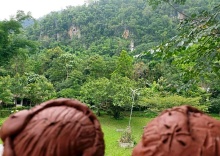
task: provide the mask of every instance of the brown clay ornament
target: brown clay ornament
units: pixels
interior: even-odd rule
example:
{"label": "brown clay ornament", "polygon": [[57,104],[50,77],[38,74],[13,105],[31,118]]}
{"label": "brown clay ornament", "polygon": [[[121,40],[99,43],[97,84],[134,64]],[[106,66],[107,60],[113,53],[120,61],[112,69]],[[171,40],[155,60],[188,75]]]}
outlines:
{"label": "brown clay ornament", "polygon": [[132,156],[220,156],[220,121],[214,119],[205,114],[197,109],[190,106],[179,106],[181,107],[176,107],[164,111],[157,117],[150,122],[145,128],[143,134],[142,139],[139,143],[133,150]]}
{"label": "brown clay ornament", "polygon": [[103,135],[99,121],[89,108],[84,104],[79,101],[70,99],[58,99],[45,102],[29,110],[24,110],[10,116],[3,124],[0,131],[0,136],[4,143],[4,149],[3,156],[103,156],[104,154],[105,146],[104,142]]}

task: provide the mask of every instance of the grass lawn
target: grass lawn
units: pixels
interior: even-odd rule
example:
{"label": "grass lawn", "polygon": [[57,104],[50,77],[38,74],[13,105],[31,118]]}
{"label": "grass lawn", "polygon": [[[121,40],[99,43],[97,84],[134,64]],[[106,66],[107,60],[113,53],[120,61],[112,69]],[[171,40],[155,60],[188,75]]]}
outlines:
{"label": "grass lawn", "polygon": [[[102,116],[98,118],[101,123],[103,132],[104,132],[104,136],[106,148],[105,151],[105,156],[127,156],[131,155],[132,149],[133,148],[123,149],[125,148],[120,148],[118,144],[118,140],[119,140],[122,133],[123,132],[117,132],[116,129],[124,129],[128,126],[129,122],[129,117],[127,117],[121,120],[116,120],[109,116]],[[148,122],[152,119],[149,118],[139,117],[132,117],[131,123],[132,133],[134,138],[136,142],[139,142],[141,138],[141,136],[143,132],[143,128],[146,124]]]}

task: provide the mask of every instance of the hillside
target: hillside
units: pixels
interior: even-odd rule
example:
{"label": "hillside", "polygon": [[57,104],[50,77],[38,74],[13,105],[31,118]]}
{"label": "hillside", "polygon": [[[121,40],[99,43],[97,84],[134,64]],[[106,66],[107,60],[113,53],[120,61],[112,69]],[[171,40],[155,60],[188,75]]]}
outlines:
{"label": "hillside", "polygon": [[[86,6],[87,5],[76,7],[70,7],[60,12],[53,12],[38,21],[38,24],[28,29],[28,36],[32,39],[39,40],[47,47],[51,47],[52,43],[72,46],[81,51],[90,49],[92,51],[92,46],[97,46],[101,48],[106,47],[111,51],[110,55],[114,55],[116,52],[118,47],[129,49],[132,51],[134,49],[141,50],[144,48],[149,48],[170,38],[177,33],[176,29],[179,22],[177,16],[177,12],[173,10],[168,6],[164,5],[154,10],[143,0],[135,1],[137,0],[129,0],[125,1],[121,0],[111,0],[107,1],[101,0]],[[105,54],[107,53],[100,49],[100,53]]]}
{"label": "hillside", "polygon": [[[220,26],[218,14],[212,14],[212,10],[217,1],[199,0],[193,1],[189,0],[184,4],[178,4],[171,0],[167,3],[160,3],[155,6],[147,3],[153,3],[162,2],[162,0],[101,0],[97,1],[89,1],[88,5],[74,7],[70,6],[58,12],[53,12],[35,21],[33,25],[22,28],[22,19],[26,19],[24,12],[20,12],[18,18],[0,22],[0,63],[0,99],[6,105],[14,102],[20,102],[26,105],[34,105],[48,99],[62,97],[79,99],[88,104],[100,115],[100,110],[106,111],[116,118],[120,118],[120,112],[129,109],[131,103],[135,102],[135,110],[146,109],[155,113],[165,108],[185,104],[189,104],[213,113],[218,113],[220,95],[219,80],[219,44],[218,30]],[[176,35],[178,44],[172,44],[169,40]],[[213,21],[202,22],[213,18]],[[140,54],[145,54],[141,57],[136,57]],[[160,44],[169,42],[171,44]]]}

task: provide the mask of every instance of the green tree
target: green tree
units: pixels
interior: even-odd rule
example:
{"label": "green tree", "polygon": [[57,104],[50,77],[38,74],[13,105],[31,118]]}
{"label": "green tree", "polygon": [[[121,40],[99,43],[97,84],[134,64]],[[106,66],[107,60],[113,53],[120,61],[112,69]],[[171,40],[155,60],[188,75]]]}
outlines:
{"label": "green tree", "polygon": [[23,14],[22,11],[18,11],[16,17],[17,18],[12,18],[9,20],[0,21],[0,61],[1,65],[3,65],[7,63],[10,59],[12,56],[17,55],[18,51],[20,48],[29,49],[29,51],[35,51],[36,45],[33,41],[28,40],[27,37],[24,36],[22,30],[22,26],[21,22],[25,19],[29,18],[31,16]]}
{"label": "green tree", "polygon": [[76,70],[74,70],[70,73],[70,77],[67,79],[63,81],[58,84],[57,83],[56,89],[58,92],[58,97],[73,98],[79,98],[81,96],[80,92],[81,88],[86,80],[85,76],[81,71],[74,69]]}
{"label": "green tree", "polygon": [[96,110],[98,115],[100,115],[100,110],[104,107],[102,106],[106,106],[106,104],[109,98],[109,87],[110,81],[106,78],[100,78],[98,79],[92,80],[85,83],[84,84],[81,89],[81,96],[83,100],[84,101],[89,104],[93,106],[95,106]]}
{"label": "green tree", "polygon": [[133,76],[133,58],[130,56],[128,54],[125,50],[122,50],[119,57],[118,56],[117,64],[115,72],[116,73],[122,76],[123,77],[127,77],[132,78]]}
{"label": "green tree", "polygon": [[44,71],[48,70],[52,65],[52,62],[63,54],[65,53],[58,45],[57,47],[49,49],[45,50],[47,51],[42,51],[41,58],[42,60],[43,58],[43,65]]}
{"label": "green tree", "polygon": [[31,100],[31,105],[39,104],[40,103],[45,101],[56,97],[56,93],[52,83],[51,83],[43,76],[31,73],[27,73],[28,79],[28,83],[25,87],[26,91],[26,97]]}
{"label": "green tree", "polygon": [[76,63],[76,58],[74,54],[67,53],[63,53],[65,54],[62,54],[58,57],[52,61],[51,67],[47,70],[47,74],[51,82],[52,82],[57,84],[59,80],[63,81],[69,78],[70,76],[70,74],[75,67]]}
{"label": "green tree", "polygon": [[9,60],[9,59],[13,54],[13,52],[12,51],[8,51],[9,48],[11,44],[11,36],[13,36],[13,34],[19,34],[20,32],[20,30],[19,30],[21,26],[19,22],[16,21],[11,19],[10,21],[0,21],[0,51],[1,55],[0,56],[1,65],[2,64],[4,60]]}
{"label": "green tree", "polygon": [[17,54],[15,54],[12,58],[11,56],[9,64],[4,68],[8,69],[8,73],[9,73],[14,76],[14,75],[18,74],[18,73],[22,75],[26,72],[30,72],[31,68],[30,69],[31,61],[30,63],[28,53],[30,52],[26,49],[21,48],[17,50]]}
{"label": "green tree", "polygon": [[12,92],[10,88],[12,84],[11,85],[12,80],[10,76],[5,76],[7,77],[0,77],[0,97],[1,103],[8,104],[14,103],[13,102],[13,96]]}
{"label": "green tree", "polygon": [[27,95],[26,96],[27,92],[26,87],[28,84],[28,77],[25,75],[20,75],[18,72],[12,79],[11,91],[12,91],[14,98],[20,98],[22,99],[26,97]]}
{"label": "green tree", "polygon": [[112,76],[110,80],[109,91],[108,95],[109,97],[110,105],[110,109],[112,112],[115,119],[117,119],[119,118],[121,114],[120,114],[123,109],[130,109],[132,102],[132,97],[131,88],[135,88],[135,81],[131,80],[127,77],[123,77],[117,74],[112,74]]}
{"label": "green tree", "polygon": [[87,63],[86,71],[91,77],[96,78],[102,77],[106,75],[106,63],[103,57],[99,55],[94,55],[92,56],[88,59],[86,63]]}

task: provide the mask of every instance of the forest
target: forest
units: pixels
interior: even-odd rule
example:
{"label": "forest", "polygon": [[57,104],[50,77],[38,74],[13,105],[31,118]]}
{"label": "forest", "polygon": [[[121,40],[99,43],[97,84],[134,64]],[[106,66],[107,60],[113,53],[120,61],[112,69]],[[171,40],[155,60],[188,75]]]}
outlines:
{"label": "forest", "polygon": [[70,6],[60,11],[50,13],[39,19],[34,19],[29,13],[25,14],[22,10],[18,10],[16,15],[9,20],[0,21],[0,95],[1,107],[13,107],[15,102],[19,102],[26,106],[33,106],[50,99],[63,97],[77,99],[87,104],[99,115],[104,111],[110,114],[116,119],[120,118],[122,111],[130,110],[133,105],[135,110],[142,110],[156,113],[166,108],[182,105],[191,105],[209,113],[220,113],[220,57],[220,4],[218,0],[110,0],[90,0],[87,4],[80,6]]}

